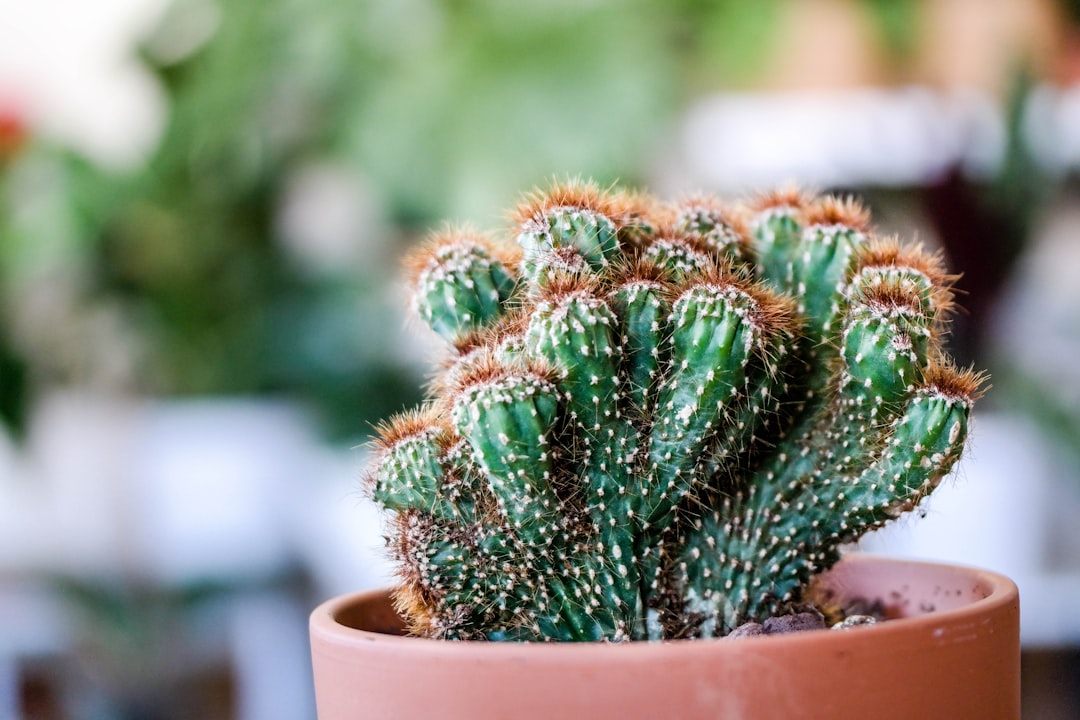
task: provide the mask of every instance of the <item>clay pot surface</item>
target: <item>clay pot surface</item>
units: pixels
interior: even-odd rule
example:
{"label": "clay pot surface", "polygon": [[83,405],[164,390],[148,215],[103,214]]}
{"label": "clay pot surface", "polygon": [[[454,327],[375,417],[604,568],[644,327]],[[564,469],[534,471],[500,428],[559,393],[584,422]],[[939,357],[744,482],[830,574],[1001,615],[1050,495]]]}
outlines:
{"label": "clay pot surface", "polygon": [[694,640],[616,644],[447,642],[395,635],[403,627],[390,602],[390,589],[344,596],[323,603],[312,614],[310,624],[318,717],[322,720],[357,720],[361,718],[621,718],[841,719],[846,718],[984,720],[1020,718],[1019,600],[1016,585],[999,574],[955,566],[851,555],[821,578],[824,585],[837,600],[878,599],[899,619],[844,631],[826,630],[729,640]]}

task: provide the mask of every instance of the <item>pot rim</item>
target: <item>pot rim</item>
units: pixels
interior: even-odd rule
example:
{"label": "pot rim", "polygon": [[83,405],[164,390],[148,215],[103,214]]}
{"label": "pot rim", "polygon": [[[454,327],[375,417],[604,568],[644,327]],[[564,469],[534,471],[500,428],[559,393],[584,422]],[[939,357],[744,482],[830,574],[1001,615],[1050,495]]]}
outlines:
{"label": "pot rim", "polygon": [[1019,599],[1015,584],[997,573],[955,566],[871,557],[844,558],[826,577],[834,599],[879,598],[893,611],[917,616],[844,631],[814,631],[727,641],[710,639],[662,642],[602,643],[510,643],[445,641],[390,635],[341,625],[334,615],[355,626],[391,632],[402,625],[390,602],[391,589],[346,595],[324,603],[311,616],[312,669],[319,715],[326,720],[355,720],[362,717],[413,718],[550,717],[682,717],[695,720],[734,716],[779,720],[794,718],[844,720],[867,717],[867,712],[884,720],[909,720],[914,717],[1014,720],[1020,717]]}
{"label": "pot rim", "polygon": [[311,636],[341,647],[369,646],[374,641],[384,648],[427,654],[473,654],[479,657],[509,658],[526,653],[548,653],[587,661],[600,653],[610,658],[612,652],[631,653],[658,660],[668,654],[678,652],[716,652],[718,648],[746,648],[745,643],[784,643],[793,648],[810,643],[821,643],[838,648],[854,641],[887,642],[892,635],[924,631],[946,643],[956,627],[978,627],[986,614],[1006,611],[1018,601],[1018,590],[1013,582],[1000,573],[948,563],[886,557],[856,553],[844,556],[835,568],[823,574],[823,578],[877,568],[895,569],[910,565],[922,571],[948,572],[973,584],[972,593],[984,595],[957,607],[943,610],[919,610],[919,614],[846,630],[820,630],[729,640],[713,638],[651,642],[519,642],[451,641],[398,635],[353,627],[339,622],[339,617],[362,602],[387,601],[394,588],[384,588],[338,596],[325,601],[310,614]]}
{"label": "pot rim", "polygon": [[611,653],[622,653],[657,662],[676,653],[717,652],[724,648],[739,652],[750,647],[764,648],[765,644],[795,647],[811,644],[840,648],[853,642],[887,644],[890,637],[900,634],[924,632],[946,644],[957,633],[978,632],[988,614],[1009,612],[1009,607],[1018,603],[1019,593],[1014,582],[1002,574],[964,565],[889,557],[855,552],[845,555],[837,565],[821,577],[833,575],[843,566],[843,573],[878,567],[897,568],[906,565],[932,572],[950,572],[974,584],[973,591],[984,595],[958,607],[942,610],[930,610],[844,631],[820,630],[757,636],[735,640],[712,638],[650,642],[644,641],[616,643],[594,642],[520,642],[448,641],[360,629],[340,623],[339,616],[361,603],[387,602],[394,588],[384,588],[340,595],[323,602],[311,613],[309,625],[312,638],[328,644],[344,647],[369,646],[376,642],[386,650],[482,659],[510,660],[525,655],[535,659],[540,652],[550,659],[590,662],[600,657],[612,658]]}

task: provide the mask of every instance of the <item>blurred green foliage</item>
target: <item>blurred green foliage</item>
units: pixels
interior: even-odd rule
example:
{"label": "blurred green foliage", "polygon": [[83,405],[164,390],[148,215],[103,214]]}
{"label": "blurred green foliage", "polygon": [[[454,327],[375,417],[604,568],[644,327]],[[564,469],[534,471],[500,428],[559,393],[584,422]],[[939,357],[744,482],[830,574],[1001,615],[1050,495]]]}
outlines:
{"label": "blurred green foliage", "polygon": [[[143,167],[125,174],[96,166],[71,151],[35,140],[0,175],[0,288],[4,302],[0,343],[0,413],[17,427],[33,387],[84,382],[109,350],[90,346],[129,343],[133,367],[118,381],[124,390],[168,395],[286,393],[314,404],[337,435],[364,433],[369,421],[416,400],[417,377],[393,350],[398,321],[380,309],[394,269],[386,267],[415,232],[443,217],[501,220],[492,210],[509,204],[521,190],[559,173],[633,182],[640,179],[684,90],[688,55],[710,56],[735,4],[686,2],[674,8],[648,1],[528,4],[497,0],[305,0],[176,0],[142,54],[168,99],[167,121],[159,145]],[[371,202],[390,220],[358,228],[356,261],[311,271],[284,245],[279,218],[291,185],[304,169],[322,163],[341,169],[372,195]],[[46,314],[45,324],[29,310],[44,283],[56,283],[69,312]],[[98,313],[121,328],[111,336],[96,336],[85,316]]]}
{"label": "blurred green foliage", "polygon": [[919,21],[923,3],[918,0],[865,0],[867,7],[875,21],[882,46],[892,61],[899,63],[904,61],[914,49]]}
{"label": "blurred green foliage", "polygon": [[433,2],[407,1],[399,3],[369,3],[364,33],[373,52],[367,71],[377,80],[367,92],[352,94],[347,111],[353,119],[340,133],[341,151],[373,177],[402,222],[423,224],[440,217],[479,218],[498,224],[494,210],[513,200],[518,192],[554,174],[591,174],[602,181],[639,179],[655,140],[677,97],[673,59],[656,33],[655,16],[645,3],[592,2],[588,3]]}
{"label": "blurred green foliage", "polygon": [[[425,228],[443,218],[501,225],[496,209],[509,206],[523,189],[569,174],[637,185],[664,151],[670,122],[688,98],[715,89],[752,86],[776,40],[775,26],[784,0],[602,0],[531,3],[494,0],[175,0],[141,54],[166,95],[169,112],[160,142],[144,166],[126,173],[98,167],[69,150],[33,139],[0,174],[0,416],[17,428],[36,387],[87,382],[113,349],[125,345],[134,367],[113,372],[111,382],[125,390],[164,395],[284,393],[313,403],[336,436],[366,433],[367,422],[415,401],[416,373],[393,349],[399,321],[382,310],[394,259]],[[331,166],[355,181],[377,213],[345,240],[357,249],[346,262],[307,268],[283,234],[280,213],[298,177],[313,166]],[[45,283],[56,283],[69,312],[39,317],[28,311]],[[907,14],[883,10],[890,29]]]}

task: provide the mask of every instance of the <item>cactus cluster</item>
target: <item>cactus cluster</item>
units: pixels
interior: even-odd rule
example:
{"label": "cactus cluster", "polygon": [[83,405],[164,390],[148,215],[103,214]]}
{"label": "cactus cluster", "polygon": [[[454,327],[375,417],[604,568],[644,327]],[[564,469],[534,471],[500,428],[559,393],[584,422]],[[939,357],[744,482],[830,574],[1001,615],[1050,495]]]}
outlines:
{"label": "cactus cluster", "polygon": [[800,602],[811,578],[837,561],[840,547],[917,505],[940,481],[962,452],[981,376],[955,368],[940,347],[952,282],[938,256],[871,232],[868,213],[854,201],[784,190],[731,206],[705,195],[668,205],[649,196],[572,181],[529,196],[514,212],[510,238],[455,227],[438,233],[406,261],[416,314],[448,342],[451,351],[423,406],[381,425],[365,486],[373,498],[391,513],[389,545],[402,581],[395,600],[414,633],[434,638],[503,640],[625,640],[723,636],[744,622],[782,613]]}

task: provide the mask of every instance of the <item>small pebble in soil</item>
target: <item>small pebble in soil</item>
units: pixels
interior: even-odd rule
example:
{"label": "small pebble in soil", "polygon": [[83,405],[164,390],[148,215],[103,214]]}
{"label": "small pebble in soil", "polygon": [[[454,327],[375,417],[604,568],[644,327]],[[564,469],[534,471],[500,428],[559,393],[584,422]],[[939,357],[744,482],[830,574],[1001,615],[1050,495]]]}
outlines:
{"label": "small pebble in soil", "polygon": [[821,613],[814,611],[807,611],[788,615],[784,615],[767,618],[763,623],[749,622],[738,627],[726,636],[727,640],[762,635],[770,635],[826,629],[826,624]]}
{"label": "small pebble in soil", "polygon": [[766,634],[776,634],[825,629],[824,617],[817,611],[807,611],[789,615],[784,615],[767,618],[763,623]]}
{"label": "small pebble in soil", "polygon": [[766,634],[763,624],[751,621],[743,624],[734,629],[732,632],[725,636],[725,639],[736,639],[762,635]]}
{"label": "small pebble in soil", "polygon": [[879,621],[874,616],[868,615],[861,615],[857,614],[847,616],[841,621],[832,626],[832,630],[848,630],[852,628],[875,624]]}

